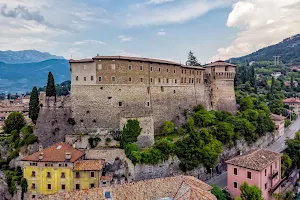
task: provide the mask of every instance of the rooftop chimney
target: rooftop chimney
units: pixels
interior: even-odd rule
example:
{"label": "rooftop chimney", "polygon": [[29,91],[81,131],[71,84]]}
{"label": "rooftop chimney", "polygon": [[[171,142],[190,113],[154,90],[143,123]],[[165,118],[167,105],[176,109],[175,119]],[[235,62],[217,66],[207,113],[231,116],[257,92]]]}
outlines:
{"label": "rooftop chimney", "polygon": [[43,150],[43,146],[41,145],[39,145],[39,151]]}
{"label": "rooftop chimney", "polygon": [[44,156],[44,153],[42,152],[40,152],[39,156],[39,160],[42,160]]}
{"label": "rooftop chimney", "polygon": [[70,152],[66,152],[66,160],[70,160],[71,158],[71,153]]}

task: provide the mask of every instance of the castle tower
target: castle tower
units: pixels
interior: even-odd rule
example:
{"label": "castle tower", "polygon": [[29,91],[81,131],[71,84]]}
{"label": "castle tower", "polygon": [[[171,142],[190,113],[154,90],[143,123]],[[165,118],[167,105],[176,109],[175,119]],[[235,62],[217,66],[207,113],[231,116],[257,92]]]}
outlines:
{"label": "castle tower", "polygon": [[236,65],[231,64],[223,61],[217,61],[205,66],[206,68],[206,73],[210,81],[211,85],[211,106],[213,110],[222,110],[230,112],[235,114],[237,111],[237,107],[234,89],[234,80],[236,73]]}

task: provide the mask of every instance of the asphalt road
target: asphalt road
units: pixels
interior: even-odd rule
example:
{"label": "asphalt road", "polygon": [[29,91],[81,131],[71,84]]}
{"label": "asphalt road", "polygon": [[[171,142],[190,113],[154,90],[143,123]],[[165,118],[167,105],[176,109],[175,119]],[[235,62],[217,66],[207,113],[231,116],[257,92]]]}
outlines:
{"label": "asphalt road", "polygon": [[[286,130],[285,131],[284,135],[279,138],[272,144],[265,149],[271,150],[277,152],[282,152],[286,149],[285,140],[288,138],[293,138],[295,137],[295,133],[300,130],[300,117],[298,117],[294,123]],[[209,184],[215,184],[222,188],[225,188],[227,185],[227,172],[226,172],[216,177],[211,181],[206,182]]]}

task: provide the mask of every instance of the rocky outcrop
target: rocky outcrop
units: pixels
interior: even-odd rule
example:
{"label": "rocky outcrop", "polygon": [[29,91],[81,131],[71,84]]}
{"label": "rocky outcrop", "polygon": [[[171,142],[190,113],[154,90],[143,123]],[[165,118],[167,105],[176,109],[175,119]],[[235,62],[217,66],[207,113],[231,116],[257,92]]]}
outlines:
{"label": "rocky outcrop", "polygon": [[12,198],[9,192],[7,182],[6,184],[5,178],[5,174],[4,176],[3,172],[0,171],[0,200],[8,200],[12,199]]}

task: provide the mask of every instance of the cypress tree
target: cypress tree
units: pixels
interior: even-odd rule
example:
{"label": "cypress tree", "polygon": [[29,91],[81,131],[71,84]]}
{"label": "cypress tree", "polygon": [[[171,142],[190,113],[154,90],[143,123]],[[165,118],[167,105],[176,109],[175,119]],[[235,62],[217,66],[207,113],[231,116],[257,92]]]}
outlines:
{"label": "cypress tree", "polygon": [[272,77],[272,81],[270,90],[272,97],[274,94],[274,87],[275,81],[274,77]]}
{"label": "cypress tree", "polygon": [[36,87],[33,87],[32,92],[30,97],[29,108],[29,117],[32,119],[33,123],[36,123],[37,117],[38,119],[39,109],[39,99],[38,92]]}
{"label": "cypress tree", "polygon": [[46,89],[46,96],[50,97],[53,96],[55,97],[55,102],[56,100],[56,92],[54,80],[53,74],[50,72],[49,71],[48,78]]}
{"label": "cypress tree", "polygon": [[291,76],[290,84],[291,88],[291,91],[294,91],[294,78],[295,77]]}

